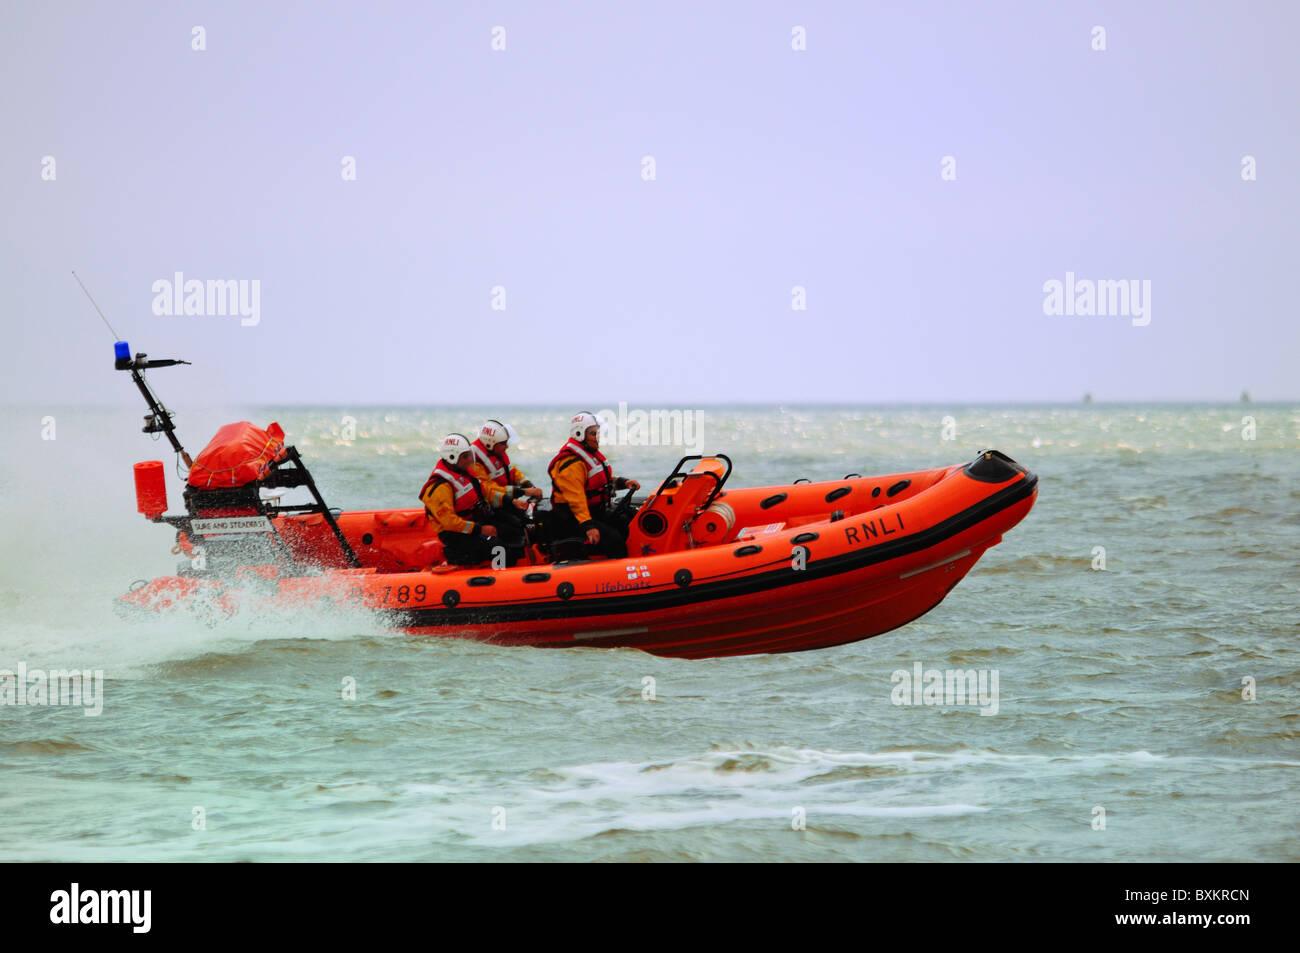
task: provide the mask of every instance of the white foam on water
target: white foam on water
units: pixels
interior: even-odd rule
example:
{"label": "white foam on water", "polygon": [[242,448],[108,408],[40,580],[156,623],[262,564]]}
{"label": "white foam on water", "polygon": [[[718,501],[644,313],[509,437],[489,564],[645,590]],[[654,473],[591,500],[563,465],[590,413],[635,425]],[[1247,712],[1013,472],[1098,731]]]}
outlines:
{"label": "white foam on water", "polygon": [[[418,814],[437,827],[456,832],[471,843],[486,846],[510,846],[578,840],[611,831],[667,831],[761,820],[789,828],[798,808],[811,828],[838,818],[942,818],[982,813],[988,806],[962,801],[936,801],[932,786],[910,791],[893,776],[875,778],[868,776],[818,784],[817,777],[844,767],[905,763],[906,757],[798,748],[719,750],[667,762],[598,762],[550,770],[556,780],[540,785],[473,777],[437,785],[411,785],[403,793],[404,813]],[[492,828],[494,808],[504,809],[505,829]]]}
{"label": "white foam on water", "polygon": [[[1214,761],[1235,767],[1300,767],[1295,762],[1157,755],[1144,751],[1059,755],[1017,755],[984,750],[861,752],[778,747],[718,750],[667,761],[623,761],[599,762],[549,769],[555,780],[540,784],[475,776],[404,787],[398,797],[396,836],[414,823],[453,834],[455,840],[476,845],[506,847],[574,841],[613,831],[668,831],[761,821],[788,828],[798,807],[809,829],[828,824],[841,828],[850,819],[923,819],[967,816],[997,810],[983,786],[981,767],[997,769],[997,780],[1040,777],[1047,766],[1058,765],[1072,774],[1111,764],[1186,769],[1196,762]],[[492,828],[493,810],[504,809],[505,829]],[[880,768],[878,775],[869,770],[844,777],[843,768]]]}

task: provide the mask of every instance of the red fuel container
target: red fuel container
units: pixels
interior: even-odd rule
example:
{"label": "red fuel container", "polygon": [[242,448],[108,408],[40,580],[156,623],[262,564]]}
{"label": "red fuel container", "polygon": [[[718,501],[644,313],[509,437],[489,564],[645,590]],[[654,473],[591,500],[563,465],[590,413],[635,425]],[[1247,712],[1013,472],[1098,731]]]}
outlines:
{"label": "red fuel container", "polygon": [[134,475],[138,512],[150,519],[156,519],[166,512],[167,506],[164,465],[161,461],[148,461],[134,464]]}

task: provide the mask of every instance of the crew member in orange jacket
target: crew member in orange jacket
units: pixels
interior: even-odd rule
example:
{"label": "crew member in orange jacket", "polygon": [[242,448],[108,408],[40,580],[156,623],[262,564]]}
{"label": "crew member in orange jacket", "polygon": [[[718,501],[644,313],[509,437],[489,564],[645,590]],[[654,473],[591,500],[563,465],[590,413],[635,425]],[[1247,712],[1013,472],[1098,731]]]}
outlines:
{"label": "crew member in orange jacket", "polygon": [[[504,533],[497,531],[495,510],[500,511],[512,504],[511,495],[493,481],[483,482],[473,473],[473,453],[469,440],[461,434],[450,434],[443,439],[439,449],[439,460],[419,494],[429,520],[437,526],[447,562],[456,565],[473,565],[491,560],[496,545],[505,546],[507,565],[513,565],[522,550],[522,537],[503,524]],[[527,501],[521,497],[512,501],[515,508],[526,508]]]}
{"label": "crew member in orange jacket", "polygon": [[592,413],[582,412],[573,417],[570,424],[570,437],[547,467],[553,486],[552,498],[553,508],[549,526],[552,539],[585,534],[587,549],[597,551],[609,558],[623,558],[627,556],[626,537],[628,524],[626,520],[617,521],[610,511],[610,500],[614,489],[638,490],[641,486],[635,479],[615,478],[599,447],[599,423]]}

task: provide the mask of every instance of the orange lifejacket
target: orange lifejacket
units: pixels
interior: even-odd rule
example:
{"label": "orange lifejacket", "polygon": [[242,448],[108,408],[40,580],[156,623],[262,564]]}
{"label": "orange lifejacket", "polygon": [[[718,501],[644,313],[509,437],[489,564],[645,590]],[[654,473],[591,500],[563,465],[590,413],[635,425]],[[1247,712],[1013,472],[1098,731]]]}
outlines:
{"label": "orange lifejacket", "polygon": [[613,475],[604,455],[597,451],[591,451],[585,445],[574,438],[569,438],[547,467],[554,482],[554,469],[566,456],[575,456],[587,465],[588,471],[585,486],[585,492],[589,508],[603,508],[608,504],[612,488]]}
{"label": "orange lifejacket", "polygon": [[439,460],[419,494],[422,499],[434,483],[447,482],[453,489],[453,506],[457,514],[463,518],[482,515],[490,510],[486,497],[479,482],[474,476],[454,470],[443,460]]}
{"label": "orange lifejacket", "polygon": [[508,455],[504,451],[498,455],[489,450],[481,443],[481,439],[476,439],[471,445],[475,458],[485,469],[489,478],[502,487],[509,486],[511,467]]}

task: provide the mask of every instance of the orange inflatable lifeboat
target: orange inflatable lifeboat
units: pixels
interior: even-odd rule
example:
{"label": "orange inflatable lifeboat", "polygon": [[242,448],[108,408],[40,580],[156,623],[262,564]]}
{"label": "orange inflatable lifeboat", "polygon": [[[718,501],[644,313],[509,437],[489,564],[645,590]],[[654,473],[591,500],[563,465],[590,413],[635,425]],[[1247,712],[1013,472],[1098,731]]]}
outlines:
{"label": "orange inflatable lifeboat", "polygon": [[[510,568],[447,566],[422,508],[334,513],[325,504],[303,461],[275,423],[264,430],[246,422],[226,426],[193,463],[185,493],[186,515],[166,516],[157,466],[137,468],[138,509],[149,518],[176,528],[178,548],[191,562],[176,574],[141,584],[118,599],[122,609],[156,611],[200,607],[206,612],[234,611],[235,607],[344,607],[376,613],[387,623],[415,634],[464,638],[507,645],[633,647],[659,655],[692,658],[810,650],[859,641],[908,623],[938,605],[986,551],[1026,516],[1037,498],[1037,476],[995,449],[982,452],[970,463],[914,472],[750,488],[728,487],[731,463],[725,455],[685,457],[644,502],[625,494],[618,505],[637,508],[629,530],[627,559],[572,559],[564,539],[529,547],[526,560]],[[263,496],[262,490],[305,486],[312,502],[289,506]],[[183,454],[170,429],[170,414],[157,405],[154,422]],[[144,392],[142,354],[131,368]]]}

